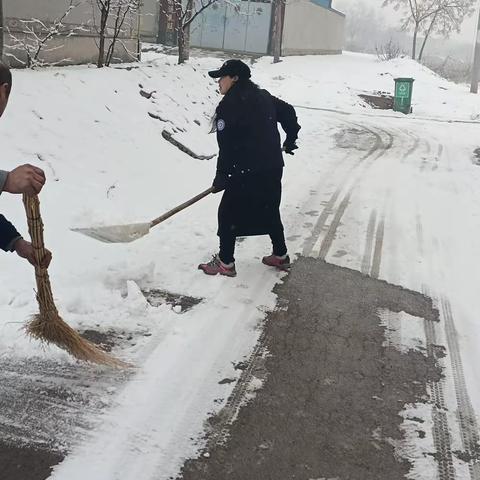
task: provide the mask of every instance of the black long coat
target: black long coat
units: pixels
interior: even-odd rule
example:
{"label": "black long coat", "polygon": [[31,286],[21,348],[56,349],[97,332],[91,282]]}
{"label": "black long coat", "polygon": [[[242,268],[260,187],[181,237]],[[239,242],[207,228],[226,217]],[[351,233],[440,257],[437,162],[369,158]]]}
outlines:
{"label": "black long coat", "polygon": [[260,89],[250,82],[245,85],[234,85],[217,107],[215,119],[219,149],[219,155],[217,165],[217,175],[223,175],[228,177],[226,188],[219,209],[218,219],[219,223],[218,235],[246,236],[268,234],[278,229],[283,229],[281,222],[279,210],[281,199],[281,180],[284,163],[281,145],[281,140],[277,124],[280,123],[287,136],[287,141],[294,142],[300,129],[294,108],[287,103],[271,95],[268,91]]}

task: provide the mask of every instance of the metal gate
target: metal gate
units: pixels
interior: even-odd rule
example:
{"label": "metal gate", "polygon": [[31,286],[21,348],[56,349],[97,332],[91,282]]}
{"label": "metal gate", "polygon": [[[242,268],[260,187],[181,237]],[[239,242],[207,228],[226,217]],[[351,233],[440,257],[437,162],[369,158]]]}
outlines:
{"label": "metal gate", "polygon": [[195,19],[191,27],[191,46],[249,53],[264,54],[268,52],[271,25],[272,7],[271,2],[261,2],[246,0],[229,0],[228,3],[214,3]]}

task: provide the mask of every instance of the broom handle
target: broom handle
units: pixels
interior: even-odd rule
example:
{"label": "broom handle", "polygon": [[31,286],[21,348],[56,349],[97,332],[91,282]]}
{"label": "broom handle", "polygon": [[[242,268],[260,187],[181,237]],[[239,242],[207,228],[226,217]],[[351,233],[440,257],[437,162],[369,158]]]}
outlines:
{"label": "broom handle", "polygon": [[150,224],[150,228],[151,228],[161,223],[177,213],[183,210],[197,202],[207,196],[215,190],[213,186],[208,189],[189,200],[176,207],[157,218],[153,220]]}
{"label": "broom handle", "polygon": [[45,255],[45,249],[43,233],[44,227],[40,212],[40,203],[37,195],[32,196],[24,195],[23,200],[26,212],[29,231],[36,261],[35,272],[37,288],[37,298],[39,303],[40,311],[56,309],[51,288],[50,281],[47,269],[39,266]]}

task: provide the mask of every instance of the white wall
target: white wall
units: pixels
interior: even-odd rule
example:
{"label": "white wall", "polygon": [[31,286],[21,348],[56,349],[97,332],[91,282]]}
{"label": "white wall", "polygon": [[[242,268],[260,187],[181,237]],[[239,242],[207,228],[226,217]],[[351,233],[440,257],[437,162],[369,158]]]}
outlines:
{"label": "white wall", "polygon": [[342,52],[344,43],[345,21],[345,15],[333,10],[322,7],[313,3],[309,0],[287,0],[283,37],[282,55],[321,54],[338,54]]}
{"label": "white wall", "polygon": [[[51,40],[40,56],[43,61],[50,63],[69,64],[88,63],[95,62],[98,55],[98,34],[95,26],[99,21],[99,11],[94,6],[96,2],[87,1],[79,2],[79,6],[71,11],[64,21],[65,34],[69,34],[69,29],[83,27],[72,36],[60,35]],[[47,25],[62,16],[68,8],[69,0],[3,0],[3,8],[5,28],[4,35],[6,60],[13,66],[22,66],[21,62],[25,60],[25,53],[23,48],[12,49],[14,42],[9,33],[22,40],[29,37],[22,33],[23,25],[19,20],[39,19]],[[122,41],[117,46],[115,52],[116,61],[134,61],[138,48],[138,26],[136,20],[133,16],[128,21],[124,33],[120,35]],[[106,45],[107,49],[109,45],[108,39]]]}

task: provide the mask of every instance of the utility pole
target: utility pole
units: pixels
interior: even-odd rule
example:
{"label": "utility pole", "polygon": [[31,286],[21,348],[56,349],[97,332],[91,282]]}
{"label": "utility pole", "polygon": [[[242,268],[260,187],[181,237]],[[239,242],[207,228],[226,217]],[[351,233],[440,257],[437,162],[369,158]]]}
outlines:
{"label": "utility pole", "polygon": [[475,40],[474,57],[472,70],[472,74],[471,93],[478,94],[478,86],[480,78],[480,1],[479,3],[479,14],[478,23]]}

